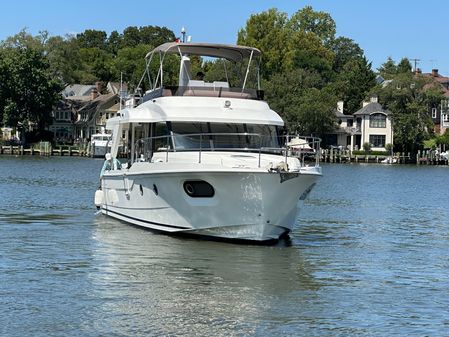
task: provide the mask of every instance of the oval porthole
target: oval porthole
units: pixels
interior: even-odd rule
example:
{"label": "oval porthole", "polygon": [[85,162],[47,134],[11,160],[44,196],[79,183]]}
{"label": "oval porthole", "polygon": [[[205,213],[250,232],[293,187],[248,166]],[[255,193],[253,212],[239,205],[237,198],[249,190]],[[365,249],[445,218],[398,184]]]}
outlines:
{"label": "oval porthole", "polygon": [[205,181],[200,180],[197,180],[193,181],[186,181],[183,183],[183,187],[186,194],[191,197],[213,197],[215,193],[214,189],[212,185]]}

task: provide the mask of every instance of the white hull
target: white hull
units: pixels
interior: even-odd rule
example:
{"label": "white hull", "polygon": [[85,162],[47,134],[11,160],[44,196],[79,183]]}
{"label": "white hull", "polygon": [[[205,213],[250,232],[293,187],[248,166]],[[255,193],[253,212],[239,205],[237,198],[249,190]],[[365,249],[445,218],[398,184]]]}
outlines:
{"label": "white hull", "polygon": [[107,146],[106,144],[102,145],[98,145],[94,144],[92,146],[92,157],[104,157],[107,152],[108,147]]}
{"label": "white hull", "polygon": [[[173,233],[195,234],[220,238],[262,241],[278,239],[281,235],[290,231],[297,220],[298,205],[312,187],[319,176],[316,172],[288,173],[268,172],[262,169],[254,170],[211,170],[207,171],[191,170],[173,170],[169,173],[165,167],[164,172],[156,170],[152,173],[146,171],[111,174],[104,177],[103,184],[104,195],[102,209],[103,214],[140,226],[156,230]],[[184,181],[205,180],[214,187],[215,193],[213,197],[203,198],[193,198],[187,195],[183,187]],[[154,163],[142,163],[139,167],[155,165]]]}

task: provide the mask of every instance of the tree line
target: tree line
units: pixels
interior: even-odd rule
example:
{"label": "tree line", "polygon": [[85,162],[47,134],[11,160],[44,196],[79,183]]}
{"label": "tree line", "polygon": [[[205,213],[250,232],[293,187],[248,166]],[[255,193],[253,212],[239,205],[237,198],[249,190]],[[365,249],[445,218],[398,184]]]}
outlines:
{"label": "tree line", "polygon": [[[393,113],[395,136],[395,148],[406,151],[413,151],[421,147],[424,140],[433,137],[429,109],[443,98],[437,88],[431,88],[423,78],[417,79],[414,75],[409,61],[405,58],[397,64],[390,58],[378,69],[378,73],[396,84],[382,87],[376,83],[376,74],[360,46],[350,38],[336,35],[336,23],[328,13],[314,10],[308,5],[290,16],[274,8],[249,16],[245,26],[237,33],[237,43],[259,48],[263,53],[261,74],[268,104],[283,117],[291,131],[303,134],[320,136],[333,130],[338,126],[334,112],[337,101],[344,100],[345,114],[354,114],[361,106],[361,102],[373,93],[379,95],[379,102]],[[74,83],[89,84],[97,82],[120,81],[120,73],[131,88],[136,87],[145,68],[144,56],[153,48],[165,42],[174,41],[177,37],[169,28],[155,26],[127,27],[122,33],[114,31],[109,34],[103,31],[89,29],[76,35],[60,36],[51,36],[45,31],[34,37],[24,30],[0,43],[0,110],[3,125],[14,126],[32,124],[45,129],[51,122],[51,107],[60,98],[59,93],[65,85]],[[405,90],[395,90],[399,87]]]}

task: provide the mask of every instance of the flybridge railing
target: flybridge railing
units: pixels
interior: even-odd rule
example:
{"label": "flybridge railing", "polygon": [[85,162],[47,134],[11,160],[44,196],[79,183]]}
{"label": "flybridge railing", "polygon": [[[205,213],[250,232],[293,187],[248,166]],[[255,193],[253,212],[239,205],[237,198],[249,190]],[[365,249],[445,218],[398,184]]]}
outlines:
{"label": "flybridge railing", "polygon": [[[259,90],[247,88],[214,86],[212,82],[210,86],[166,86],[147,91],[142,97],[141,102],[145,102],[160,97],[180,96],[201,97],[210,97],[233,98],[245,99],[260,100],[264,99],[264,90]],[[138,105],[140,98],[135,101]]]}
{"label": "flybridge railing", "polygon": [[[133,157],[135,162],[151,162],[155,153],[165,153],[165,162],[169,162],[169,154],[177,152],[198,152],[198,163],[202,163],[202,156],[204,152],[219,151],[227,151],[251,153],[257,154],[258,163],[258,167],[261,167],[261,160],[262,154],[270,154],[281,155],[285,157],[285,164],[288,157],[297,157],[303,166],[306,161],[314,161],[316,166],[319,166],[320,143],[321,139],[315,137],[269,136],[256,133],[203,133],[181,134],[173,133],[168,135],[150,137],[139,139],[135,144]],[[293,142],[298,139],[301,141]]]}

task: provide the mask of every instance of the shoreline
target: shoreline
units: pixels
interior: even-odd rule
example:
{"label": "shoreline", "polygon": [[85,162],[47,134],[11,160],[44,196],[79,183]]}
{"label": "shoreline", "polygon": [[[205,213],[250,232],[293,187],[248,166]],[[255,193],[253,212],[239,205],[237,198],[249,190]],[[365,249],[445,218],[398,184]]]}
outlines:
{"label": "shoreline", "polygon": [[[333,153],[325,150],[321,152],[320,162],[325,163],[336,163],[340,164],[351,163],[370,163],[374,164],[399,165],[407,164],[416,165],[432,165],[445,166],[449,165],[449,160],[436,156],[431,153],[425,151],[421,154],[420,152],[416,155],[415,160],[411,160],[410,154],[406,155],[402,153],[396,153],[393,157],[397,158],[397,162],[392,164],[388,163],[381,163],[390,156],[374,155],[356,155],[349,153]],[[0,146],[0,155],[13,156],[44,156],[48,157],[55,156],[63,156],[92,157],[88,148],[81,148],[77,146],[62,145],[53,147],[49,144],[42,143],[37,146],[30,147],[18,146]]]}

